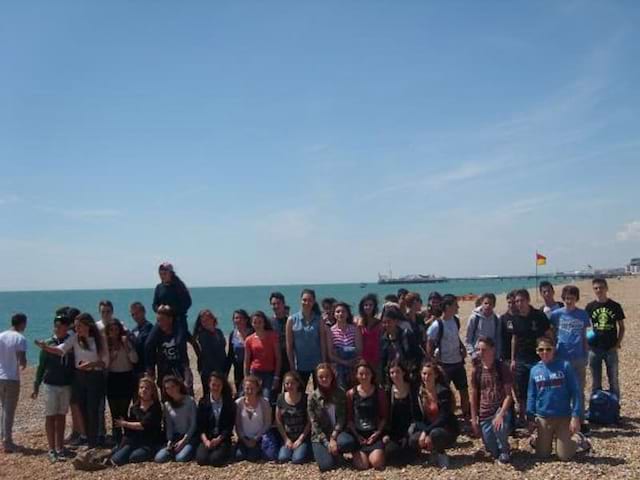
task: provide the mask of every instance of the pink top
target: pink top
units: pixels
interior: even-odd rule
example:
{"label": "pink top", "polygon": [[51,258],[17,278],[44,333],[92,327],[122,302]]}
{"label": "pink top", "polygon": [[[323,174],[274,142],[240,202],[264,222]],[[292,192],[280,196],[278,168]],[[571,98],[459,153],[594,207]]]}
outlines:
{"label": "pink top", "polygon": [[262,339],[255,333],[247,337],[245,341],[246,355],[250,353],[251,357],[250,370],[260,372],[274,372],[276,367],[276,349],[279,348],[279,338],[277,333],[273,331],[266,331]]}
{"label": "pink top", "polygon": [[347,324],[345,330],[340,329],[338,325],[336,324],[330,328],[332,340],[332,345],[338,348],[351,347],[355,347],[356,343],[356,337],[357,327],[352,324]]}
{"label": "pink top", "polygon": [[382,326],[379,320],[373,328],[361,326],[359,327],[362,335],[362,358],[370,364],[375,365],[379,364],[381,358],[380,345],[380,340],[382,333]]}

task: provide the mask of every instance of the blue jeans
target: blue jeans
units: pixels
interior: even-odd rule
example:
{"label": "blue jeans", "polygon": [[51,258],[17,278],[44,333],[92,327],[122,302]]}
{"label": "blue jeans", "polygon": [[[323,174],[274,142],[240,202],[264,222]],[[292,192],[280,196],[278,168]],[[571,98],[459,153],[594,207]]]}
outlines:
{"label": "blue jeans", "polygon": [[165,463],[173,459],[177,462],[188,462],[192,460],[195,452],[193,445],[187,444],[176,454],[170,451],[165,447],[158,451],[155,457],[154,461],[157,463]]}
{"label": "blue jeans", "polygon": [[285,463],[290,462],[294,464],[301,464],[305,463],[308,459],[310,451],[310,445],[308,441],[305,441],[298,447],[294,449],[287,448],[284,444],[280,449],[278,455],[278,463]]}
{"label": "blue jeans", "polygon": [[502,427],[498,430],[493,426],[493,422],[495,415],[480,422],[482,439],[486,449],[495,459],[502,453],[509,453],[509,443],[508,439],[511,428],[512,417],[510,412],[506,412],[504,416]]}
{"label": "blue jeans", "polygon": [[354,437],[350,434],[346,432],[341,432],[338,436],[336,441],[339,454],[335,457],[329,452],[327,444],[318,442],[312,442],[312,449],[315,460],[321,472],[327,471],[337,467],[342,453],[353,452],[357,450],[358,445]]}
{"label": "blue jeans", "polygon": [[619,373],[619,367],[618,350],[613,348],[608,350],[594,348],[589,353],[589,365],[592,376],[592,393],[602,388],[602,362],[605,362],[610,391],[616,395],[620,400]]}
{"label": "blue jeans", "polygon": [[251,371],[250,373],[260,379],[262,383],[262,396],[269,401],[272,402],[272,398],[273,396],[272,392],[272,388],[274,377],[274,372],[267,372]]}
{"label": "blue jeans", "polygon": [[114,452],[111,458],[112,462],[118,466],[120,466],[129,463],[137,463],[150,461],[154,458],[154,453],[156,449],[148,446],[141,446],[137,447],[132,445],[123,445]]}

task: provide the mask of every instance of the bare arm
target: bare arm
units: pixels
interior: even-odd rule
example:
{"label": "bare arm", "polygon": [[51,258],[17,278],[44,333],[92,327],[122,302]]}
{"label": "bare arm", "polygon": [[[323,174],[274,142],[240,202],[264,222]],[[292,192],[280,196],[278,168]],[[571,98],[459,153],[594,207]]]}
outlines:
{"label": "bare arm", "polygon": [[24,370],[25,369],[27,365],[26,352],[24,351],[17,351],[16,354],[18,362],[20,368]]}
{"label": "bare arm", "polygon": [[357,359],[361,358],[363,347],[363,343],[362,334],[360,328],[356,328],[356,334],[355,338],[356,348],[356,359]]}
{"label": "bare arm", "polygon": [[289,364],[292,370],[295,369],[295,364],[296,366],[295,359],[294,350],[293,327],[293,322],[291,317],[289,317],[286,324],[285,330],[286,338],[285,337],[286,343],[286,347]]}
{"label": "bare arm", "polygon": [[618,325],[619,323],[618,340],[615,348],[620,348],[624,337],[625,331],[625,327],[624,320],[619,320]]}

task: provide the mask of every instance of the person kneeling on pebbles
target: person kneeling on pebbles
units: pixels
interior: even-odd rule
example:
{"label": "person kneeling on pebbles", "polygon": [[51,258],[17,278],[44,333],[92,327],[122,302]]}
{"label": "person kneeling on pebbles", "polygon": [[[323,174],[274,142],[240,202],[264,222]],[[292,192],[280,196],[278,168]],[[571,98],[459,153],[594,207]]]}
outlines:
{"label": "person kneeling on pebbles", "polygon": [[537,342],[537,352],[541,359],[531,370],[528,390],[527,407],[527,417],[530,423],[529,427],[531,431],[537,428],[537,437],[532,437],[531,444],[539,457],[548,457],[552,454],[553,439],[557,438],[557,454],[560,460],[565,461],[570,460],[577,451],[588,452],[591,448],[589,441],[580,432],[582,412],[583,408],[582,397],[577,377],[569,362],[555,358],[555,351],[554,342],[546,337],[540,337]]}

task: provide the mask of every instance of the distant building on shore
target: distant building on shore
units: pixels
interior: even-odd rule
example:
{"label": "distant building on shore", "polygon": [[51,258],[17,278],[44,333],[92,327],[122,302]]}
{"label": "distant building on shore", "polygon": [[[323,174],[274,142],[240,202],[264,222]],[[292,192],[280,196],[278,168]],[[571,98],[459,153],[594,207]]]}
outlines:
{"label": "distant building on shore", "polygon": [[626,273],[634,275],[640,275],[640,258],[632,258],[629,263],[626,267]]}

